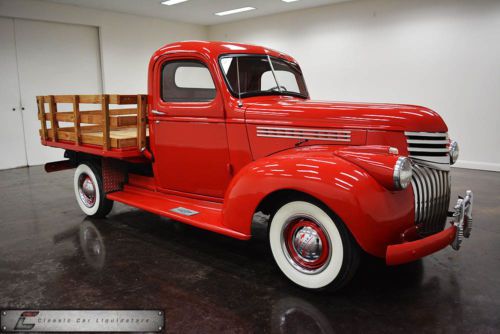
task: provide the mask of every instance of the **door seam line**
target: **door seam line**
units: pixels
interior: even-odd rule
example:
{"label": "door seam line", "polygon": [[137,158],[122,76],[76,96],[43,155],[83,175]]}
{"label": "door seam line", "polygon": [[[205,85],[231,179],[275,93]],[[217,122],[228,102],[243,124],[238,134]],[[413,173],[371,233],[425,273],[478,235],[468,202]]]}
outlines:
{"label": "door seam line", "polygon": [[16,62],[17,84],[19,95],[18,107],[20,108],[21,122],[22,129],[23,133],[24,149],[26,164],[29,168],[28,152],[26,133],[23,110],[22,111],[23,105],[22,100],[23,100],[22,96],[21,83],[19,67],[19,61],[17,41],[16,30],[16,23],[17,19],[12,18],[13,26],[13,37],[14,47]]}

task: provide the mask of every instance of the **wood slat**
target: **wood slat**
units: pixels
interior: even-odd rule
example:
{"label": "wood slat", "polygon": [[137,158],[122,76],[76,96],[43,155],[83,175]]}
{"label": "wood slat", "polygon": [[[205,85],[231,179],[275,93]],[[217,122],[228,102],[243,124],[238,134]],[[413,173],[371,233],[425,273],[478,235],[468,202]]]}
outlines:
{"label": "wood slat", "polygon": [[135,115],[137,112],[136,108],[127,108],[123,109],[110,109],[110,115],[116,116],[121,115]]}
{"label": "wood slat", "polygon": [[[135,120],[137,112],[137,108],[128,108],[126,109],[110,109],[109,112],[110,116],[123,116],[130,115]],[[56,116],[57,116],[58,121],[70,122],[74,122],[73,116],[73,112],[57,112]],[[85,111],[80,111],[81,116],[101,116],[101,110],[87,110]],[[38,115],[39,121],[42,116],[41,114]],[[47,117],[47,112],[46,115]]]}
{"label": "wood slat", "polygon": [[[80,126],[81,120],[79,102],[79,96],[74,94],[73,99],[73,117],[75,132],[74,131],[75,137],[75,142],[78,147],[81,143],[81,131]],[[58,113],[58,117],[60,114],[62,113]]]}
{"label": "wood slat", "polygon": [[[123,95],[113,94],[109,96],[109,104],[116,104],[120,105],[135,104],[137,103],[137,95]],[[79,95],[80,103],[95,104],[102,104],[102,95]],[[72,103],[74,95],[54,95],[55,103]],[[49,103],[50,101],[50,96],[43,96],[44,102]]]}
{"label": "wood slat", "polygon": [[41,135],[42,143],[46,144],[47,138],[47,131],[46,120],[45,105],[44,101],[42,97],[37,97],[37,101],[38,109],[39,119],[41,123]]}
{"label": "wood slat", "polygon": [[[90,126],[81,126],[80,128],[81,134],[83,134],[95,132],[99,132],[103,129],[101,125],[92,125]],[[67,138],[69,137],[64,133],[75,133],[75,129],[72,125],[71,127],[60,127],[58,130],[58,135],[64,134],[62,135]],[[48,139],[52,139],[52,129],[47,129],[47,133]],[[42,130],[40,129],[39,128],[40,135],[42,134]],[[102,133],[101,131],[101,135],[102,137]]]}
{"label": "wood slat", "polygon": [[[134,108],[127,108],[125,109],[111,109],[109,110],[109,114],[113,116],[128,115],[136,115],[138,109]],[[87,110],[81,111],[82,116],[83,115],[101,115],[101,111],[100,109],[98,110]],[[59,114],[63,114],[66,112],[59,112]]]}
{"label": "wood slat", "polygon": [[146,123],[147,101],[145,96],[141,95],[137,95],[137,140],[138,150],[142,152],[142,151],[146,146]]}
{"label": "wood slat", "polygon": [[110,103],[113,104],[123,105],[132,104],[137,104],[138,100],[136,95],[110,95]]}
{"label": "wood slat", "polygon": [[[65,128],[60,128],[57,132],[57,136],[60,140],[67,141],[75,141],[75,134],[73,128],[74,127],[71,127],[72,131],[65,131],[62,129],[67,129]],[[53,139],[54,135],[54,133],[53,129],[48,129],[48,137],[51,139]]]}
{"label": "wood slat", "polygon": [[[99,104],[101,103],[101,95],[78,95],[80,100],[80,103]],[[55,95],[54,98],[56,103],[72,103],[74,95]],[[50,96],[44,96],[45,102],[49,103],[50,101]]]}
{"label": "wood slat", "polygon": [[[49,105],[50,113],[51,129],[53,129],[57,130],[59,127],[57,119],[56,120],[57,106],[54,96],[50,95],[52,96],[49,96]],[[56,143],[58,139],[58,132],[54,130],[54,135],[52,139]]]}
{"label": "wood slat", "polygon": [[111,146],[110,139],[110,130],[109,109],[109,95],[108,95],[103,94],[101,99],[102,103],[101,102],[101,107],[103,120],[102,124],[103,140],[103,149],[105,150],[109,150]]}
{"label": "wood slat", "polygon": [[[133,115],[110,115],[110,124],[111,128],[124,127],[129,126],[133,126],[137,124],[137,116]],[[80,116],[80,123],[87,124],[97,124],[101,125],[103,120],[102,114],[79,112]],[[60,122],[70,122],[74,123],[75,119],[74,112],[58,112],[56,115],[56,119]],[[42,115],[39,115],[39,119],[41,119]]]}
{"label": "wood slat", "polygon": [[82,134],[85,133],[99,131],[101,131],[102,127],[102,125],[89,125],[87,126],[81,126],[81,132]]}
{"label": "wood slat", "polygon": [[[129,129],[132,131],[128,131],[124,129],[120,130],[112,131],[110,137],[110,144],[112,148],[122,148],[133,147],[137,146],[137,139],[135,136],[135,129]],[[81,136],[81,143],[84,144],[99,145],[99,146],[103,145],[103,137],[99,127],[94,127],[93,129],[84,131]],[[61,140],[75,142],[76,137],[73,126],[66,128],[59,128],[57,136]],[[52,129],[48,129],[48,139],[52,141],[53,135]]]}
{"label": "wood slat", "polygon": [[135,115],[129,115],[125,116],[110,116],[110,125],[112,129],[114,129],[122,127],[129,127],[134,126],[134,128],[137,124],[137,119]]}

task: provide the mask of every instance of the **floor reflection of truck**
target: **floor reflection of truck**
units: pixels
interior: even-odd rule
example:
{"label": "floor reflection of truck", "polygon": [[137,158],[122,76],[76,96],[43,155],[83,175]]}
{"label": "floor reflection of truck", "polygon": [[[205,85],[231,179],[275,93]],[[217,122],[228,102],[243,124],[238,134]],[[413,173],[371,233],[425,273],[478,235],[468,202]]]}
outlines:
{"label": "floor reflection of truck", "polygon": [[[45,169],[52,171],[75,167],[74,188],[79,205],[87,215],[102,217],[110,212],[114,200],[208,230],[243,240],[250,239],[253,218],[256,214],[269,225],[269,243],[276,262],[285,275],[296,284],[311,289],[340,288],[350,280],[357,268],[361,251],[383,258],[391,265],[413,261],[450,245],[458,249],[463,238],[470,235],[471,226],[472,192],[459,199],[453,212],[448,212],[450,197],[450,167],[458,158],[458,143],[449,140],[446,125],[438,114],[424,107],[405,105],[311,101],[300,68],[291,56],[263,47],[232,43],[195,41],[170,44],[158,50],[149,61],[148,95],[82,95],[38,96],[41,144],[65,149],[66,161],[47,164]],[[61,104],[69,104],[71,111],[62,111]],[[120,109],[109,109],[114,105],[120,105]],[[449,219],[451,226],[444,228]]]}

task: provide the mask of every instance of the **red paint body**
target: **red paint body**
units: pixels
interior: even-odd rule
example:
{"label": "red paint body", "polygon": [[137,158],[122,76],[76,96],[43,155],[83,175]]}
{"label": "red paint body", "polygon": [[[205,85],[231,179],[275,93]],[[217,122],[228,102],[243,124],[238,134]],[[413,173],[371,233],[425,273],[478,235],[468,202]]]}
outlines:
{"label": "red paint body", "polygon": [[[411,186],[404,190],[394,191],[392,181],[394,164],[398,157],[409,155],[404,131],[427,132],[447,132],[447,126],[438,114],[424,107],[410,105],[325,102],[288,96],[263,96],[243,98],[241,107],[226,85],[219,63],[219,56],[226,54],[249,54],[268,55],[296,63],[294,59],[279,52],[262,47],[231,43],[194,41],[170,44],[156,51],[150,60],[148,86],[150,149],[154,157],[153,168],[155,178],[131,177],[123,191],[109,194],[109,198],[223,234],[242,239],[250,239],[252,218],[260,203],[269,195],[282,190],[292,190],[305,193],[321,201],[342,219],[363,250],[375,256],[383,257],[390,256],[390,264],[403,263],[428,254],[449,244],[449,232],[408,243],[402,248],[388,246],[402,243],[401,233],[414,226],[414,197]],[[217,91],[215,99],[210,102],[163,102],[160,96],[160,73],[164,62],[180,59],[201,61],[209,68]],[[258,136],[261,127],[291,131],[299,129],[350,131],[350,140],[320,140],[312,139],[302,143],[297,138],[277,138]],[[113,151],[107,155],[123,159],[145,159],[140,152]],[[171,209],[179,206],[193,208],[200,213],[190,217],[172,213]],[[389,154],[389,147],[397,147],[399,154]],[[99,153],[83,146],[80,150],[95,154]],[[420,249],[419,253],[412,253],[412,249]]]}

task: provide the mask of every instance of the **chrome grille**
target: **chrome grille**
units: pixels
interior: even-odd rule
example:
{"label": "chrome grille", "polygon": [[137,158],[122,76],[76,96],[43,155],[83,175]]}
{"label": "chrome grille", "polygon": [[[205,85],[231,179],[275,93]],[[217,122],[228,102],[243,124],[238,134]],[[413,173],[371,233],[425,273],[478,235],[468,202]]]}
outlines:
{"label": "chrome grille", "polygon": [[422,236],[430,235],[438,232],[442,230],[446,222],[450,196],[450,179],[449,171],[450,167],[449,148],[449,139],[447,133],[439,132],[405,132],[408,148],[408,152],[413,162],[413,172],[412,183],[415,200],[415,222],[419,227],[419,231]]}
{"label": "chrome grille", "polygon": [[419,232],[421,236],[426,236],[442,231],[446,222],[450,198],[450,178],[449,171],[441,170],[429,167],[418,163],[413,163],[413,169],[412,184],[415,200],[415,224],[419,225]]}
{"label": "chrome grille", "polygon": [[431,132],[405,132],[406,138],[407,140],[409,156],[415,161],[424,161],[428,164],[433,164],[437,167],[443,169],[449,169],[449,141],[447,133]]}

